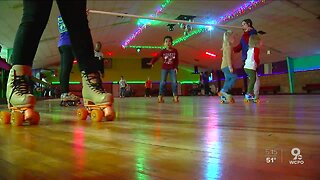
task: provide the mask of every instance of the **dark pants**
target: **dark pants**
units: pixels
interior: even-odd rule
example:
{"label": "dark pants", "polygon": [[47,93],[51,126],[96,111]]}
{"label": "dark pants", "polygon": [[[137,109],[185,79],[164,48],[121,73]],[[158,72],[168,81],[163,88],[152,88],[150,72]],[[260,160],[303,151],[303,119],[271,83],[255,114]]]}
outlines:
{"label": "dark pants", "polygon": [[247,94],[254,94],[254,87],[256,80],[256,71],[251,69],[248,69],[244,68],[245,71],[249,78],[249,82],[247,90]]}
{"label": "dark pants", "polygon": [[145,91],[145,95],[147,96],[151,96],[151,88],[146,88]]}
{"label": "dark pants", "polygon": [[204,82],[204,85],[205,95],[210,95],[210,91],[209,82]]}
{"label": "dark pants", "polygon": [[61,62],[60,66],[61,66],[59,78],[61,87],[61,93],[68,93],[69,91],[69,83],[70,75],[73,63],[73,61],[75,57],[71,46],[69,45],[59,46],[59,50],[61,58]]}
{"label": "dark pants", "polygon": [[[52,6],[54,0],[23,0],[23,16],[15,38],[12,57],[13,65],[25,65],[32,66],[33,62],[39,43],[40,39],[47,24]],[[86,12],[86,0],[56,0],[61,15],[68,30],[73,48],[75,52],[81,71],[84,71],[88,73],[97,72],[97,67],[94,62],[94,53],[92,39],[88,23]]]}

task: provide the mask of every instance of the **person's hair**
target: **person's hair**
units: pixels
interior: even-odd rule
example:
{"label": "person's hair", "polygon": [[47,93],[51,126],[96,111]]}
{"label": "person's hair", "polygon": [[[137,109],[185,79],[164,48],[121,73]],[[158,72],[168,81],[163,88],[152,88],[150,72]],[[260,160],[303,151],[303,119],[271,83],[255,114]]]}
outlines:
{"label": "person's hair", "polygon": [[233,33],[231,30],[227,30],[229,31],[224,32],[223,37],[223,47],[227,46],[231,46],[230,42],[230,38]]}
{"label": "person's hair", "polygon": [[258,47],[261,39],[260,38],[258,35],[254,34],[250,36],[249,39],[249,47]]}
{"label": "person's hair", "polygon": [[253,28],[253,24],[251,19],[245,19],[241,22],[246,22],[247,23],[249,27]]}
{"label": "person's hair", "polygon": [[166,39],[170,39],[171,41],[172,42],[173,42],[173,38],[170,36],[165,36],[163,40],[164,42]]}

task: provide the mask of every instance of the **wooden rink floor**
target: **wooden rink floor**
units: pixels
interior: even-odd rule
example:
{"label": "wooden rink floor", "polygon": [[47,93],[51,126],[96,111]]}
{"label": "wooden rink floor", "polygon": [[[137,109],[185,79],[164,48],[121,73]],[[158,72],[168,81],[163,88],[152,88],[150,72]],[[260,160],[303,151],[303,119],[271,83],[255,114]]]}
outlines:
{"label": "wooden rink floor", "polygon": [[[244,104],[242,96],[235,96],[236,104],[221,104],[218,96],[202,97],[180,97],[180,104],[173,103],[171,97],[165,97],[165,104],[157,104],[156,97],[150,98],[116,98],[114,106],[117,116],[116,121],[95,123],[91,122],[89,118],[85,121],[77,121],[75,113],[76,107],[59,107],[60,99],[38,101],[36,108],[40,113],[41,119],[39,126],[31,126],[13,127],[6,125],[0,125],[0,179],[144,179],[172,179],[176,180],[197,179],[320,179],[320,95],[270,95],[262,96],[259,104]],[[6,109],[6,105],[1,104],[1,110]]]}

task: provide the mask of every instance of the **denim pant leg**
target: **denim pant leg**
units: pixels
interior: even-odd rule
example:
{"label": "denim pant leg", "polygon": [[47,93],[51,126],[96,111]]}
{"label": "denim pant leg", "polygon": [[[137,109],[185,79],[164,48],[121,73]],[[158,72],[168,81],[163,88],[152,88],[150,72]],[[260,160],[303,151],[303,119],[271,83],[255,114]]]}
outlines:
{"label": "denim pant leg", "polygon": [[163,97],[164,93],[164,89],[166,82],[167,76],[169,72],[169,70],[163,69],[161,71],[161,77],[159,91],[159,95],[162,95]]}
{"label": "denim pant leg", "polygon": [[224,73],[225,79],[224,85],[222,89],[224,92],[228,92],[233,86],[237,78],[237,75],[230,72],[229,68],[227,67],[226,67],[222,69],[223,73]]}
{"label": "denim pant leg", "polygon": [[172,70],[169,70],[171,82],[173,96],[177,96],[178,95],[177,88],[177,77],[176,73],[174,69],[170,69]]}

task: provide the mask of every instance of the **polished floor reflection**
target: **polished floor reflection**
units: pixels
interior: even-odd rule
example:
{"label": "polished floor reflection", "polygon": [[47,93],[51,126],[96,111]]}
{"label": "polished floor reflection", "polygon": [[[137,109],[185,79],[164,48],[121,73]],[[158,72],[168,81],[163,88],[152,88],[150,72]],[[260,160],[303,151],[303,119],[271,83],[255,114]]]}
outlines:
{"label": "polished floor reflection", "polygon": [[[220,104],[219,97],[181,97],[179,104],[172,103],[170,97],[165,97],[165,104],[158,104],[155,98],[131,98],[117,99],[114,106],[118,116],[115,121],[95,123],[89,120],[83,121],[76,120],[75,111],[77,107],[59,107],[59,100],[49,100],[39,101],[36,108],[40,113],[42,122],[37,126],[12,127],[7,125],[0,125],[0,179],[106,179],[172,179],[176,180],[195,179],[318,179],[320,175],[319,169],[320,157],[320,95],[315,95],[276,96],[264,96],[260,104],[244,104],[242,96],[236,96],[236,104]],[[5,109],[6,105],[0,105],[1,110]]]}

